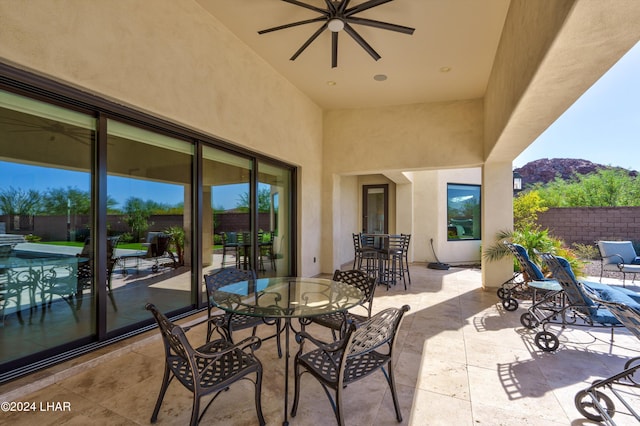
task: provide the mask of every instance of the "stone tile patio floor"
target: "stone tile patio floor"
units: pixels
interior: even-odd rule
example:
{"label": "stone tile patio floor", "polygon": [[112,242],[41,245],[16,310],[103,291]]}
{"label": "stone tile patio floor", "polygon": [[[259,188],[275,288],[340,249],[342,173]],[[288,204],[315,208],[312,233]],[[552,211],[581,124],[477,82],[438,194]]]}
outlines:
{"label": "stone tile patio floor", "polygon": [[[620,371],[629,358],[640,355],[640,341],[623,329],[617,329],[611,345],[609,329],[565,328],[560,335],[561,347],[554,353],[543,353],[533,343],[534,332],[522,327],[518,319],[530,303],[523,301],[516,312],[506,312],[498,301],[494,289],[481,290],[481,273],[478,269],[452,268],[447,271],[429,270],[422,263],[411,266],[412,283],[406,292],[401,284],[389,290],[379,286],[374,303],[375,312],[389,306],[410,305],[397,342],[396,381],[405,425],[588,425],[596,423],[583,418],[574,406],[574,395],[593,381]],[[0,387],[0,400],[42,403],[69,403],[70,411],[0,412],[0,424],[23,425],[147,425],[153,409],[163,372],[163,350],[157,329],[147,333],[4,385]],[[383,374],[377,374],[350,386],[345,393],[346,425],[396,425],[391,398]],[[219,396],[203,419],[202,424],[248,425],[257,423],[252,396],[252,383],[241,381]],[[284,360],[276,357],[275,342],[271,338],[256,352],[265,367],[262,395],[263,411],[268,425],[283,424]],[[296,417],[289,419],[291,425],[335,424],[333,414],[322,388],[307,374],[303,377],[300,406]],[[165,425],[183,425],[188,423],[191,407],[190,394],[177,383],[171,383],[156,424]],[[197,325],[187,333],[195,344],[203,343],[205,326]],[[619,425],[638,424],[632,417],[618,413],[614,418]],[[179,322],[187,324],[199,322],[203,314]],[[640,396],[629,399],[640,409]],[[292,356],[298,345],[292,340]],[[309,328],[318,334],[325,330]]]}

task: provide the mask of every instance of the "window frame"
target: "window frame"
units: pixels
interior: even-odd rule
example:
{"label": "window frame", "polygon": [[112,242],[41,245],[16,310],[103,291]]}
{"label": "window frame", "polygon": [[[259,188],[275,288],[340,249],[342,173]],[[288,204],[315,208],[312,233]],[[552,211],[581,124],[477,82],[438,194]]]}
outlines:
{"label": "window frame", "polygon": [[[482,219],[482,199],[481,197],[482,189],[480,184],[461,183],[449,182],[447,184],[446,209],[447,242],[468,241],[477,241],[482,239],[481,231]],[[452,218],[450,213],[451,211],[452,190],[465,191],[473,192],[472,197],[477,200],[473,207],[473,212],[471,218],[457,219]],[[470,221],[470,227],[465,225],[467,221]],[[459,223],[452,223],[452,220],[457,220]],[[464,235],[470,235],[470,237],[464,237]]]}

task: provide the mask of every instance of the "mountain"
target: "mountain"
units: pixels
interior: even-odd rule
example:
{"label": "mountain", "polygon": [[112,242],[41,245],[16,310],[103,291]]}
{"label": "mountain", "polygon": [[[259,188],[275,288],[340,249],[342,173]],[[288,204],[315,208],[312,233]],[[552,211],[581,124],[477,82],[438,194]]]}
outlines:
{"label": "mountain", "polygon": [[608,169],[623,170],[629,173],[629,176],[638,177],[638,171],[599,164],[587,160],[577,159],[557,158],[551,159],[545,158],[532,161],[519,168],[513,170],[522,176],[522,187],[525,188],[536,183],[547,183],[554,180],[558,176],[565,180],[570,178],[574,173],[583,174],[587,174],[595,172],[602,169]]}

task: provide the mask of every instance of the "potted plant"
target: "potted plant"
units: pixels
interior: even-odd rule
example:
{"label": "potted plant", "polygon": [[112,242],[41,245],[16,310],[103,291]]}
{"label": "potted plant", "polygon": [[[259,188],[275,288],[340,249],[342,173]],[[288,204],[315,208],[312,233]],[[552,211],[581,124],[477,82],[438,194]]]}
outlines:
{"label": "potted plant", "polygon": [[178,226],[171,226],[163,232],[170,237],[170,246],[172,253],[174,250],[178,257],[177,262],[177,266],[184,266],[184,253],[185,237],[185,233],[184,229]]}

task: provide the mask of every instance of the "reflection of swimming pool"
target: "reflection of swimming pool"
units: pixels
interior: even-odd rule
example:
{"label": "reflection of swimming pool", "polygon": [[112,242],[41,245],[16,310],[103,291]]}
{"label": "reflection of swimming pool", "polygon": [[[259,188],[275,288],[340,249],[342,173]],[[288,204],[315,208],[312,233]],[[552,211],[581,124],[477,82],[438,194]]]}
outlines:
{"label": "reflection of swimming pool", "polygon": [[63,254],[44,252],[40,252],[21,250],[13,250],[10,257],[14,257],[18,259],[44,259],[51,258],[56,259],[74,257],[69,255]]}

